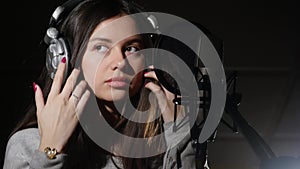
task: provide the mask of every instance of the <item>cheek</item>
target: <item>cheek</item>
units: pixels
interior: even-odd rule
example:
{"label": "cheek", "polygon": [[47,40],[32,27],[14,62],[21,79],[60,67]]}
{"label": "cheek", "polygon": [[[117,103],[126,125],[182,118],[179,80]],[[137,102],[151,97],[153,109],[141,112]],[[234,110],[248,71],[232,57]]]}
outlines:
{"label": "cheek", "polygon": [[110,97],[106,97],[111,95],[110,94],[111,90],[110,92],[109,86],[108,88],[104,83],[105,79],[106,80],[108,73],[109,65],[104,62],[100,63],[94,68],[96,69],[94,74],[93,81],[93,86],[94,92],[97,97],[101,99],[108,100],[110,100]]}
{"label": "cheek", "polygon": [[97,70],[98,64],[92,59],[88,59],[88,57],[86,56],[83,57],[82,65],[82,69],[84,77],[90,87],[94,92],[95,90],[95,77]]}
{"label": "cheek", "polygon": [[132,59],[130,62],[129,60],[130,66],[131,64],[133,69],[134,69],[135,74],[133,79],[132,80],[131,85],[131,89],[134,93],[141,87],[143,80],[143,70],[146,69],[144,59],[142,58],[138,59]]}
{"label": "cheek", "polygon": [[91,51],[87,50],[83,57],[82,64],[82,69],[84,77],[90,87],[94,92],[95,94],[95,83],[96,75],[99,70],[98,69],[99,65],[102,64],[103,58],[103,56]]}
{"label": "cheek", "polygon": [[137,74],[145,69],[145,61],[144,56],[134,57],[134,56],[132,57],[128,57],[128,63],[133,70],[134,70],[135,74]]}

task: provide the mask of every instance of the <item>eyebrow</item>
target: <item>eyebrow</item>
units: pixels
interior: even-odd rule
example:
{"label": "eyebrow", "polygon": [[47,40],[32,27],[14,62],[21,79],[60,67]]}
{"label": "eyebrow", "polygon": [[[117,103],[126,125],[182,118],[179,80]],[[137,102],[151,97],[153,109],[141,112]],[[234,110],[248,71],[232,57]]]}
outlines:
{"label": "eyebrow", "polygon": [[111,43],[113,42],[109,39],[97,37],[95,38],[90,39],[90,42],[97,41],[101,41],[109,43]]}
{"label": "eyebrow", "polygon": [[[144,42],[142,37],[138,36],[132,36],[134,37],[129,37],[127,41],[126,40],[125,44],[135,43],[135,42],[143,44],[143,42]],[[89,42],[98,41],[100,41],[108,43],[112,43],[112,40],[106,38],[96,37],[91,39],[90,38]]]}
{"label": "eyebrow", "polygon": [[133,37],[135,38],[130,38],[124,43],[127,44],[135,43],[139,43],[143,44],[143,39],[140,37]]}

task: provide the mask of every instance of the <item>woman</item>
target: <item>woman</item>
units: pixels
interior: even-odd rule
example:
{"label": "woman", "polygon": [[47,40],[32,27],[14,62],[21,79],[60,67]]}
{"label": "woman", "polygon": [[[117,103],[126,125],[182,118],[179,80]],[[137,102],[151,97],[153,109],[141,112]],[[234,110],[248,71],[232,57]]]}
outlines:
{"label": "woman", "polygon": [[[14,168],[82,168],[86,169],[111,168],[122,168],[126,169],[137,168],[195,168],[195,153],[190,140],[190,136],[186,137],[174,147],[169,147],[165,153],[158,153],[152,156],[135,158],[121,155],[125,148],[130,152],[130,145],[118,140],[112,144],[113,152],[101,147],[88,135],[86,130],[77,122],[80,118],[93,113],[86,110],[89,100],[95,97],[101,114],[114,129],[125,135],[141,138],[150,138],[161,133],[172,125],[174,112],[171,100],[173,95],[164,88],[159,85],[153,67],[145,64],[145,56],[139,53],[139,51],[151,46],[152,41],[147,34],[140,36],[137,26],[137,21],[130,17],[125,20],[127,24],[109,26],[122,17],[143,11],[133,2],[114,0],[87,0],[79,3],[59,24],[59,30],[67,40],[72,54],[70,59],[63,56],[52,81],[46,69],[41,75],[41,79],[37,83],[33,83],[35,94],[35,101],[24,118],[12,133],[7,145],[4,164],[5,169]],[[172,142],[175,137],[170,133],[165,133],[165,139],[154,140],[148,139],[150,149],[163,149],[166,142]],[[147,110],[147,119],[153,119],[158,114],[162,114],[158,118],[142,123],[134,122],[125,118],[135,116],[136,110],[141,111]],[[178,106],[178,116],[184,115],[184,109]],[[70,66],[72,70],[65,81],[64,73],[68,71]],[[151,92],[155,94],[155,97],[149,97]],[[129,106],[128,99],[135,109]],[[115,105],[122,105],[121,110]],[[130,100],[125,96],[128,92]],[[106,136],[102,135],[104,141]],[[79,79],[82,75],[83,80]]]}

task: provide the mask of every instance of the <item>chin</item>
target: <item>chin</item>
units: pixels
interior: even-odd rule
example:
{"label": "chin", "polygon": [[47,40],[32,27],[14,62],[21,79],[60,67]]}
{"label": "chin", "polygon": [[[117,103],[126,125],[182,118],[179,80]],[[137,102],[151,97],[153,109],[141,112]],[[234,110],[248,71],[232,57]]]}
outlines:
{"label": "chin", "polygon": [[112,102],[116,101],[120,101],[125,99],[129,99],[128,91],[120,90],[112,90],[114,91],[103,93],[104,92],[99,92],[99,96],[98,94],[97,97],[103,100]]}

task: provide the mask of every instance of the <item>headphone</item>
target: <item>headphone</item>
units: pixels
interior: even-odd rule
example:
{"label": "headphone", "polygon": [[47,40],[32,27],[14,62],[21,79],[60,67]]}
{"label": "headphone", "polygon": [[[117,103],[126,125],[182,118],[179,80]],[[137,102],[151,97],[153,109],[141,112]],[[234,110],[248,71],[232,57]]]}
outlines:
{"label": "headphone", "polygon": [[71,55],[70,47],[67,41],[63,36],[58,30],[56,27],[60,20],[62,16],[66,14],[66,12],[71,11],[71,9],[75,8],[82,0],[68,0],[68,1],[61,5],[56,8],[51,17],[49,24],[49,28],[48,28],[44,37],[44,41],[48,46],[47,50],[46,51],[46,66],[49,76],[50,74],[51,79],[53,79],[57,70],[59,64],[64,57],[66,60],[66,65],[67,69],[65,71],[64,76],[64,80],[67,78],[68,72],[69,63]]}
{"label": "headphone", "polygon": [[[66,60],[66,65],[67,69],[65,71],[64,76],[64,80],[62,81],[65,81],[69,73],[68,69],[70,64],[69,63],[71,59],[71,52],[70,45],[65,37],[58,31],[57,27],[56,27],[61,20],[63,16],[65,16],[70,12],[80,3],[84,1],[85,0],[68,0],[63,4],[57,7],[53,13],[50,20],[49,24],[49,28],[48,28],[44,37],[44,41],[48,46],[46,52],[46,66],[49,76],[50,74],[51,79],[53,79],[57,70],[59,64],[64,57]],[[146,17],[154,29],[154,30],[158,30],[158,26],[157,19],[152,15],[147,15]]]}

